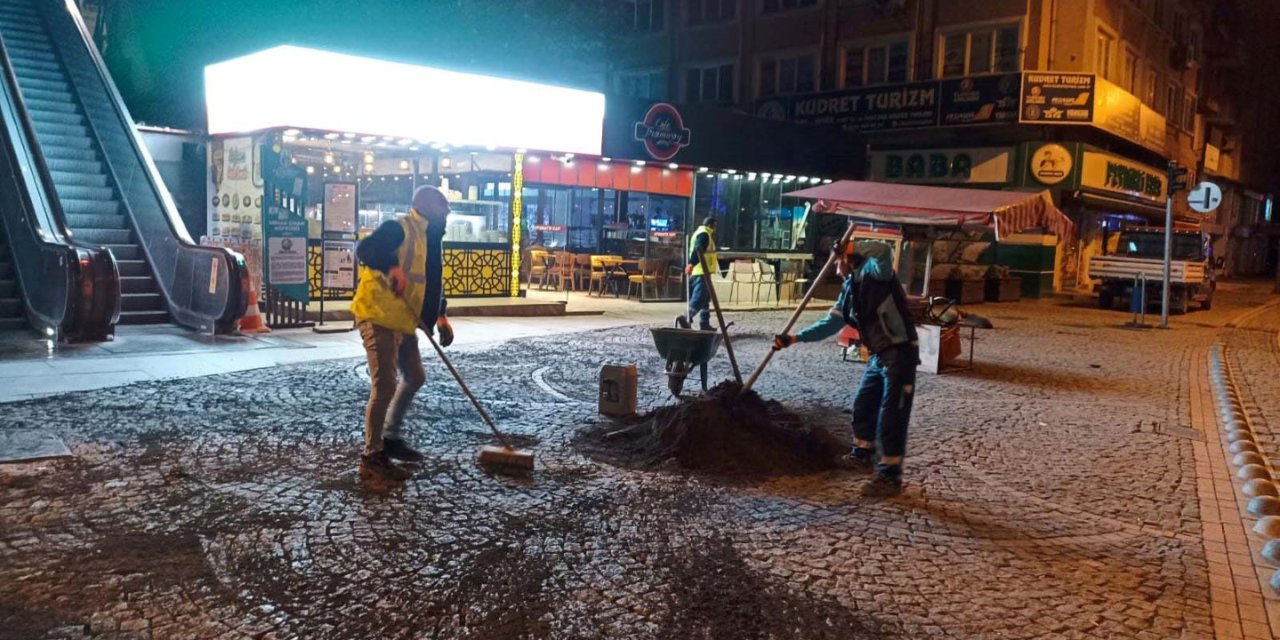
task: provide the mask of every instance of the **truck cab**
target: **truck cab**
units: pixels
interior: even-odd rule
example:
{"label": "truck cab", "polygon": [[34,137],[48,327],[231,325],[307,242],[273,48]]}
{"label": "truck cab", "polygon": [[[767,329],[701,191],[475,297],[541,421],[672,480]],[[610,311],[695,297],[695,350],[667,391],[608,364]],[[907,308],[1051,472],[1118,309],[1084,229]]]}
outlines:
{"label": "truck cab", "polygon": [[[1131,227],[1121,231],[1115,252],[1109,255],[1092,257],[1089,267],[1090,278],[1098,282],[1099,306],[1104,309],[1113,308],[1116,298],[1129,298],[1132,308],[1137,308],[1132,297],[1144,294],[1147,306],[1160,303],[1163,274],[1164,242],[1164,229],[1160,227]],[[1175,230],[1173,234],[1170,279],[1170,310],[1175,313],[1186,313],[1191,302],[1196,302],[1202,310],[1210,308],[1216,285],[1215,270],[1211,264],[1208,236],[1199,230]]]}

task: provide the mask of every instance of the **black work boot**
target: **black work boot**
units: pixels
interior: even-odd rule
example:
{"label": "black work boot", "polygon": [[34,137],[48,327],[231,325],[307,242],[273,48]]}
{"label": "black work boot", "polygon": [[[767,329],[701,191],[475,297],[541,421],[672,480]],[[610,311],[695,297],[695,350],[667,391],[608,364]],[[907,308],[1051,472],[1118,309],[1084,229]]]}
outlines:
{"label": "black work boot", "polygon": [[880,468],[876,473],[874,477],[862,486],[860,494],[866,497],[882,498],[895,497],[902,493],[903,482],[900,469],[886,468]]}
{"label": "black work boot", "polygon": [[359,468],[359,474],[362,481],[368,484],[379,485],[402,482],[412,476],[411,472],[394,464],[383,450],[375,453],[362,455]]}
{"label": "black work boot", "polygon": [[837,465],[842,469],[858,474],[870,474],[876,469],[871,450],[854,447],[850,453],[841,456],[837,461]]}
{"label": "black work boot", "polygon": [[675,317],[675,325],[677,328],[688,329],[690,328],[690,323],[686,316],[680,315]]}
{"label": "black work boot", "polygon": [[383,438],[383,452],[390,458],[397,460],[414,463],[421,462],[424,458],[422,454],[406,443],[403,439],[397,438]]}

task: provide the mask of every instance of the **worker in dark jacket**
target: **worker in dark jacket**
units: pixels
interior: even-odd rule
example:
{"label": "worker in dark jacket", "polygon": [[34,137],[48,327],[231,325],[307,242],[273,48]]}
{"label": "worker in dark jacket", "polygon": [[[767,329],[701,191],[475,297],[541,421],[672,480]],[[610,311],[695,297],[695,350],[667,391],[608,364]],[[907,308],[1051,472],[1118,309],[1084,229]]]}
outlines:
{"label": "worker in dark jacket", "polygon": [[[851,452],[842,459],[847,468],[868,473],[875,471],[875,477],[861,489],[864,496],[883,497],[899,495],[902,487],[902,469],[919,355],[918,336],[906,303],[906,294],[893,269],[891,246],[882,242],[865,242],[858,252],[850,250],[837,262],[837,271],[845,279],[841,293],[829,315],[796,334],[775,336],[773,348],[778,351],[798,342],[815,342],[835,335],[846,325],[857,328],[862,345],[872,353],[854,401],[852,424],[854,440]],[[879,447],[879,462],[874,461],[876,443]]]}
{"label": "worker in dark jacket", "polygon": [[719,266],[715,240],[716,218],[708,215],[704,220],[702,225],[696,229],[689,242],[689,253],[685,269],[686,275],[690,277],[690,292],[687,315],[678,319],[679,324],[687,328],[697,316],[699,321],[699,330],[711,330],[710,315],[711,293],[703,276],[704,272],[699,252],[703,252],[707,266],[713,275],[718,274]]}
{"label": "worker in dark jacket", "polygon": [[[392,458],[410,462],[420,461],[423,456],[404,440],[401,431],[404,415],[416,392],[426,381],[416,335],[420,326],[430,335],[439,328],[441,345],[451,344],[454,335],[445,314],[446,306],[442,285],[442,244],[449,207],[445,194],[434,186],[423,186],[414,193],[412,208],[406,216],[385,223],[359,243],[356,254],[361,264],[359,284],[351,307],[366,350],[372,387],[365,414],[365,443],[359,474],[365,482],[406,480],[411,473],[393,463]],[[397,386],[397,369],[401,378]]]}

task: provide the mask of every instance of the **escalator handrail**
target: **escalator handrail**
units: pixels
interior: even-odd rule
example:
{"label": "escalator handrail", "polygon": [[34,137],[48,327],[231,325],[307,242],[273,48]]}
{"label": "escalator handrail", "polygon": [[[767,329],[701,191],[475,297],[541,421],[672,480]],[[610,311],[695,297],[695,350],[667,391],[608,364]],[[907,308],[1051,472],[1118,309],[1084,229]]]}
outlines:
{"label": "escalator handrail", "polygon": [[[62,253],[68,267],[66,274],[67,295],[59,318],[50,317],[33,303],[34,296],[25,281],[23,300],[29,314],[36,316],[48,327],[57,327],[71,338],[102,338],[112,333],[120,312],[119,301],[94,305],[93,300],[101,300],[104,290],[119,292],[118,268],[111,253],[103,248],[76,240],[69,227],[33,122],[31,118],[4,38],[0,35],[0,72],[8,89],[15,117],[27,141],[24,148],[35,168],[36,176],[43,190],[39,198],[47,215],[39,217],[53,223],[53,229],[37,219],[37,201],[27,189],[18,189],[26,204],[29,215],[27,225],[41,246],[41,251]],[[12,144],[16,171],[18,167],[18,144],[16,140]]]}
{"label": "escalator handrail", "polygon": [[[101,84],[117,120],[127,134],[129,149],[147,174],[149,190],[158,200],[169,230],[182,250],[218,258],[226,265],[229,278],[229,285],[226,303],[218,317],[209,318],[217,328],[230,329],[235,321],[244,314],[247,305],[249,276],[243,258],[230,249],[201,245],[193,241],[180,219],[176,205],[167,190],[161,187],[163,181],[149,154],[142,151],[145,147],[123,100],[92,39],[74,0],[65,0],[65,11],[81,41],[83,49],[96,73],[96,78]],[[47,12],[52,5],[43,5],[39,13],[48,33],[55,53],[68,71],[70,89],[78,95],[83,105],[84,98],[70,73],[70,68]],[[91,116],[86,112],[86,121],[104,155],[104,163],[117,187],[123,190],[124,185],[106,150],[102,135]],[[122,192],[120,202],[129,212],[129,218],[138,224],[130,200]],[[168,283],[157,274],[157,283],[172,303],[171,292],[167,291]],[[140,241],[140,248],[151,258],[151,251],[147,242]],[[170,304],[170,315],[181,322],[180,312]],[[153,269],[157,263],[150,259]]]}

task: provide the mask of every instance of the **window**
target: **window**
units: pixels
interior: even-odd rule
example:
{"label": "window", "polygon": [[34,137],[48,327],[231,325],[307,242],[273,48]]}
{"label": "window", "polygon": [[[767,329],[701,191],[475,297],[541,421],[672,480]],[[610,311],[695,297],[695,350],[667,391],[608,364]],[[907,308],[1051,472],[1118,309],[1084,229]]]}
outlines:
{"label": "window", "polygon": [[689,68],[686,73],[685,94],[685,101],[690,103],[701,102],[708,102],[731,103],[734,99],[734,64],[720,64],[714,65]]}
{"label": "window", "polygon": [[941,77],[952,77],[997,72],[1010,72],[1019,70],[1019,52],[1020,46],[1018,25],[1003,25],[982,27],[946,34],[942,37]]}
{"label": "window", "polygon": [[887,83],[904,82],[909,79],[910,52],[909,40],[903,39],[898,41],[867,45],[855,44],[842,47],[842,57],[841,88]]}
{"label": "window", "polygon": [[1158,95],[1157,83],[1158,79],[1158,72],[1156,67],[1149,65],[1146,70],[1144,87],[1141,98],[1144,103],[1154,108],[1158,111],[1160,110],[1157,99]]}
{"label": "window", "polygon": [[1182,119],[1182,128],[1190,132],[1195,132],[1195,118],[1197,107],[1197,97],[1190,93],[1186,93],[1183,100]]}
{"label": "window", "polygon": [[632,0],[630,3],[634,9],[632,27],[634,31],[644,33],[658,32],[664,28],[664,10],[666,0]]}
{"label": "window", "polygon": [[1123,55],[1118,84],[1127,91],[1135,95],[1139,94],[1138,87],[1138,55],[1131,49],[1125,48]]}
{"label": "window", "polygon": [[1109,31],[1099,28],[1096,35],[1095,42],[1095,72],[1109,79],[1112,77],[1113,60],[1116,44],[1116,36]]}
{"label": "window", "polygon": [[816,6],[818,0],[762,0],[761,11],[765,14],[771,14],[800,8]]}
{"label": "window", "polygon": [[1184,93],[1182,87],[1176,84],[1171,84],[1167,87],[1166,94],[1166,110],[1165,114],[1169,123],[1176,127],[1181,127],[1183,122],[1182,112],[1183,106],[1183,97]]}
{"label": "window", "polygon": [[663,99],[665,95],[665,90],[662,71],[657,69],[637,70],[620,71],[615,74],[614,91],[620,95],[640,98],[657,99]]}
{"label": "window", "polygon": [[816,56],[811,53],[804,53],[765,58],[759,61],[758,93],[760,97],[810,92],[814,91],[816,82]]}
{"label": "window", "polygon": [[736,11],[737,0],[687,0],[687,25],[691,27],[726,22],[734,19]]}

